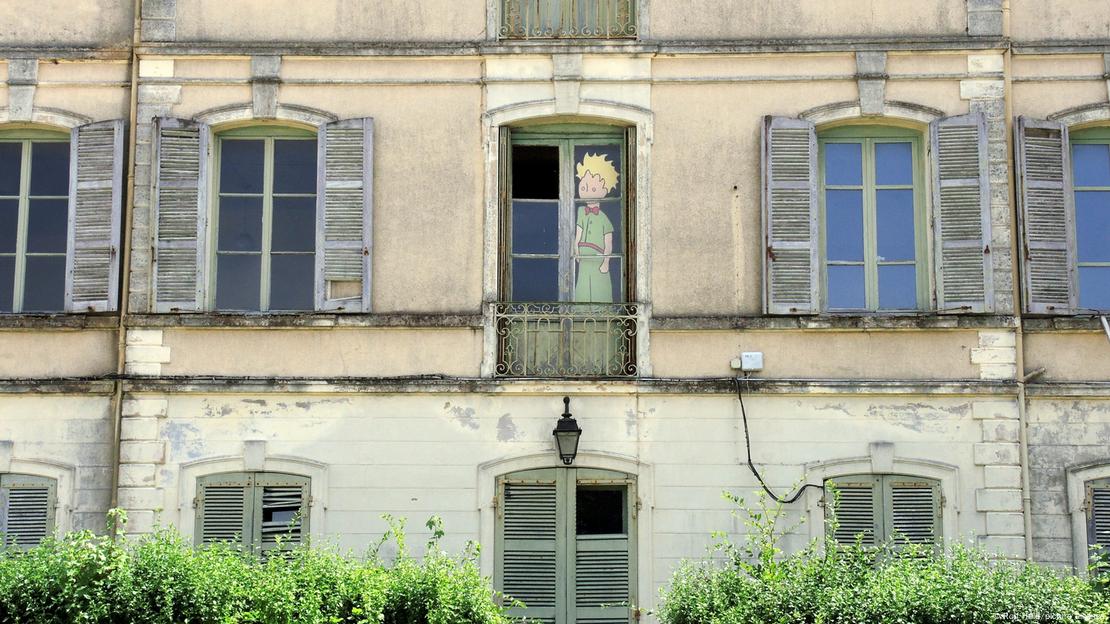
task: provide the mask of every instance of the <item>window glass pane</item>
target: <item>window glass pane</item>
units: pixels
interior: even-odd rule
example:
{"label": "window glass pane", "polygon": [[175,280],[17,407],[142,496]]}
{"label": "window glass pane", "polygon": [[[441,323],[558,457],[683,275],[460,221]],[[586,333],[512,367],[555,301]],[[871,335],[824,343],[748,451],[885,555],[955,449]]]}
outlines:
{"label": "window glass pane", "polygon": [[912,265],[890,265],[878,267],[879,293],[879,308],[890,310],[902,310],[915,309],[917,305],[917,295],[916,268]]}
{"label": "window glass pane", "polygon": [[315,194],[317,185],[317,142],[313,140],[287,140],[276,139],[274,143],[274,181],[273,192],[279,194]]}
{"label": "window glass pane", "polygon": [[68,209],[68,199],[31,199],[29,203],[27,238],[27,251],[31,253],[65,253],[67,249]]}
{"label": "window glass pane", "polygon": [[1078,191],[1076,195],[1076,221],[1078,258],[1080,262],[1110,262],[1110,191]]}
{"label": "window glass pane", "polygon": [[577,199],[596,200],[607,198],[620,198],[623,180],[623,172],[621,158],[621,149],[619,145],[600,145],[596,146],[578,145],[574,150],[576,194]]}
{"label": "window glass pane", "polygon": [[24,285],[24,293],[23,310],[27,312],[59,312],[64,310],[65,256],[26,256],[26,271]]}
{"label": "window glass pane", "polygon": [[260,251],[262,243],[262,205],[263,201],[261,197],[221,197],[219,207],[219,222],[218,251]]}
{"label": "window glass pane", "polygon": [[1110,146],[1103,144],[1074,144],[1073,151],[1074,184],[1078,186],[1110,186]]}
{"label": "window glass pane", "polygon": [[271,256],[270,310],[313,310],[315,303],[315,256],[311,254],[276,254]]}
{"label": "window glass pane", "polygon": [[18,225],[18,208],[19,204],[17,199],[4,199],[0,201],[0,253],[13,253],[16,249],[16,245]]}
{"label": "window glass pane", "polygon": [[532,254],[558,254],[558,202],[528,202],[514,201],[512,207],[512,252]]}
{"label": "window glass pane", "polygon": [[255,311],[260,308],[260,282],[261,256],[254,254],[219,254],[217,260],[217,285],[216,308],[222,310],[236,310]]}
{"label": "window glass pane", "polygon": [[878,261],[914,260],[916,256],[914,225],[914,192],[908,190],[876,190],[877,202],[877,240]]}
{"label": "window glass pane", "polygon": [[34,142],[32,146],[32,161],[30,195],[35,196],[68,196],[69,178],[69,165],[70,147],[68,142]]}
{"label": "window glass pane", "polygon": [[0,142],[0,196],[15,196],[19,194],[22,162],[22,143]]}
{"label": "window glass pane", "polygon": [[875,143],[875,152],[876,184],[881,185],[913,185],[913,170],[912,143],[905,143]]}
{"label": "window glass pane", "polygon": [[228,139],[221,141],[220,172],[220,193],[242,193],[259,194],[263,192],[264,141],[260,140]]}
{"label": "window glass pane", "polygon": [[866,307],[866,290],[864,276],[864,268],[860,266],[827,266],[828,280],[828,304],[830,308],[839,309],[861,309]]}
{"label": "window glass pane", "polygon": [[826,247],[828,261],[863,261],[864,251],[863,216],[862,191],[848,190],[828,190],[826,194]]}
{"label": "window glass pane", "polygon": [[587,535],[609,535],[625,533],[624,516],[625,490],[618,487],[588,487],[578,486],[576,493],[576,534],[580,536]]}
{"label": "window glass pane", "polygon": [[830,185],[844,185],[857,186],[862,185],[862,144],[856,143],[825,143],[825,184]]}
{"label": "window glass pane", "polygon": [[13,308],[15,260],[15,256],[0,256],[0,312],[11,312]]}
{"label": "window glass pane", "polygon": [[1110,266],[1098,266],[1096,267],[1079,267],[1079,304],[1081,308],[1097,310],[1110,310]]}
{"label": "window glass pane", "polygon": [[517,301],[536,301],[551,302],[559,300],[558,265],[558,259],[544,259],[514,258],[512,266],[512,300]]}
{"label": "window glass pane", "polygon": [[540,146],[514,145],[512,149],[512,197],[522,199],[559,199],[559,148],[555,146]]}
{"label": "window glass pane", "polygon": [[273,227],[271,243],[273,251],[314,251],[316,231],[316,198],[306,197],[274,197],[273,202]]}

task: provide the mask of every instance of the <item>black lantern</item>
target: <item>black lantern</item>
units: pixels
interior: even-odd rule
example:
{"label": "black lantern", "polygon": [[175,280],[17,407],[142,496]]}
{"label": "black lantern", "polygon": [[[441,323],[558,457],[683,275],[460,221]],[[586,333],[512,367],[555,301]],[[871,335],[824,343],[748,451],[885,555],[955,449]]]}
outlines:
{"label": "black lantern", "polygon": [[571,465],[577,454],[579,439],[582,432],[569,410],[570,397],[564,397],[564,412],[552,433],[556,441],[557,450],[561,459],[565,465]]}

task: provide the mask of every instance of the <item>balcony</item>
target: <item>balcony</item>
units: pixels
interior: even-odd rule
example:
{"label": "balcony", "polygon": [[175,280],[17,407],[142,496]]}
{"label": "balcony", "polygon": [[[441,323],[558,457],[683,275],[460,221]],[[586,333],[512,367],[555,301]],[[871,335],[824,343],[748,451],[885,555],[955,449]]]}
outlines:
{"label": "balcony", "polygon": [[638,33],[635,7],[637,0],[502,0],[502,21],[500,31],[500,39],[635,39]]}
{"label": "balcony", "polygon": [[555,303],[494,303],[494,318],[497,335],[498,361],[494,374],[499,377],[588,378],[628,378],[637,376],[636,343],[639,327],[637,304],[580,303],[559,302]]}

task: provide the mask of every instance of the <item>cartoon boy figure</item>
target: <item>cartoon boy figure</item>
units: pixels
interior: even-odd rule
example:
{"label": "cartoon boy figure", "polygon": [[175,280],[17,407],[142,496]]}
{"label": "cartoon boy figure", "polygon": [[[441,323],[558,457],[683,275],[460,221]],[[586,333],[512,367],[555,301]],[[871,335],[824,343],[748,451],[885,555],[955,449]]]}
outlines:
{"label": "cartoon boy figure", "polygon": [[579,206],[577,212],[574,253],[577,260],[578,272],[575,289],[575,302],[613,302],[612,282],[609,273],[610,257],[613,252],[613,224],[601,209],[599,200],[605,198],[618,183],[619,173],[613,163],[603,154],[586,153],[582,162],[577,165],[577,176],[579,180],[578,193],[580,199],[589,200],[584,206]]}

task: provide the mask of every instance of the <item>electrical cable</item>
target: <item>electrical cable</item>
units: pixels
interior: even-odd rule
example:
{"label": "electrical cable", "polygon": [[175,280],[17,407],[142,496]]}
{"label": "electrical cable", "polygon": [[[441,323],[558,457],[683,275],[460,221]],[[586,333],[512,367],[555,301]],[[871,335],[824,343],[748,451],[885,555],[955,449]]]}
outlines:
{"label": "electrical cable", "polygon": [[753,462],[752,457],[750,435],[740,378],[734,378],[737,395],[740,405],[744,431],[747,465],[759,483],[763,490],[771,499],[780,504],[791,504],[798,500],[809,487],[824,491],[824,485],[807,483],[802,485],[793,495],[787,498],[781,497],[771,490]]}

